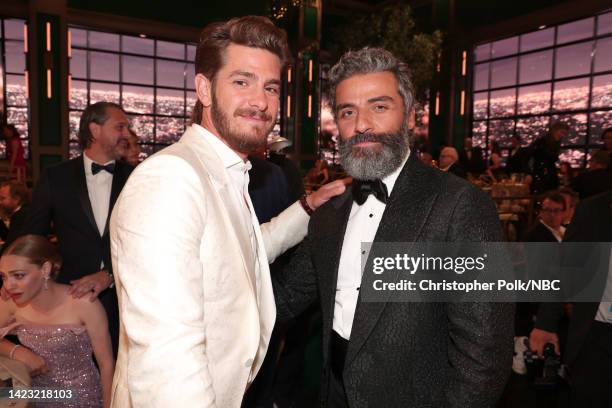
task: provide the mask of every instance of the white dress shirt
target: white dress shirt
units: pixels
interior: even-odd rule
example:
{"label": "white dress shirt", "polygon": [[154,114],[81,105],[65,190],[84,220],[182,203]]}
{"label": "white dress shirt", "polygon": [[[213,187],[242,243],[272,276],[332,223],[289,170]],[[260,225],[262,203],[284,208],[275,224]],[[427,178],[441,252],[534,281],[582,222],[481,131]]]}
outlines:
{"label": "white dress shirt", "polygon": [[206,129],[199,125],[195,124],[193,126],[202,134],[205,139],[212,147],[221,160],[227,171],[231,179],[232,193],[238,201],[245,204],[242,208],[242,219],[241,221],[248,231],[255,262],[254,263],[256,295],[259,305],[260,293],[260,273],[258,247],[257,238],[255,232],[255,228],[259,228],[259,224],[248,192],[249,176],[249,171],[252,167],[250,161],[245,161],[234,151],[221,140]]}
{"label": "white dress shirt", "polygon": [[540,220],[540,223],[550,231],[558,242],[562,242],[564,234],[566,229],[564,226],[559,226],[559,230],[555,230],[555,229],[547,225],[544,221]]}
{"label": "white dress shirt", "polygon": [[[363,269],[368,253],[362,249],[362,243],[371,243],[374,239],[386,205],[370,194],[365,202],[360,206],[353,202],[344,238],[339,265],[333,320],[333,330],[346,340],[350,338],[362,277]],[[382,180],[386,186],[390,196],[394,185],[410,154],[409,151],[401,166]]]}
{"label": "white dress shirt", "polygon": [[[95,220],[101,237],[104,233],[106,223],[109,213],[110,197],[112,185],[113,174],[103,170],[94,175],[92,172],[92,165],[93,161],[84,152],[83,157],[84,167],[88,194]],[[111,161],[102,165],[114,163],[114,161]]]}

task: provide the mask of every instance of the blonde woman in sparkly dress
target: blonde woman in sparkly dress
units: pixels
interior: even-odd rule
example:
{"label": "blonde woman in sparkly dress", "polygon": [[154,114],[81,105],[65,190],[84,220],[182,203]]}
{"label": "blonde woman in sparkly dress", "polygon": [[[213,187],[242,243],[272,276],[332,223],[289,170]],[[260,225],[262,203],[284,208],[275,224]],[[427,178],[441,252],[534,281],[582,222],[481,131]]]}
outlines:
{"label": "blonde woman in sparkly dress", "polygon": [[[0,355],[22,361],[30,370],[33,388],[47,388],[70,391],[71,398],[67,399],[68,392],[62,393],[64,397],[51,402],[40,403],[41,407],[109,407],[114,364],[107,320],[103,306],[96,298],[75,299],[69,293],[69,285],[58,284],[54,280],[61,266],[61,259],[54,246],[43,237],[34,235],[27,235],[18,239],[7,248],[0,259],[0,275],[3,281],[3,295],[0,301],[0,333]],[[17,345],[2,337],[9,333],[17,335],[21,345]],[[99,372],[94,363],[92,353],[98,364]]]}

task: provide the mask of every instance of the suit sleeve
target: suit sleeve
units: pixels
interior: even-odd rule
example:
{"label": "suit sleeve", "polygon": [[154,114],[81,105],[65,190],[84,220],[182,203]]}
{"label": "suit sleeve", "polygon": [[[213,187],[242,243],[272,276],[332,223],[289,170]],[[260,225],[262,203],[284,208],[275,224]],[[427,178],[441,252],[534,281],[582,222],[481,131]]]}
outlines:
{"label": "suit sleeve", "polygon": [[134,172],[123,190],[113,212],[110,226],[113,267],[118,281],[118,294],[122,323],[129,346],[127,380],[133,407],[148,407],[192,406],[195,400],[202,407],[215,407],[215,399],[206,348],[206,333],[204,323],[203,281],[204,267],[199,259],[201,239],[204,231],[206,210],[205,196],[199,177],[188,163],[175,156],[163,155],[147,160]]}
{"label": "suit sleeve", "polygon": [[[496,405],[510,372],[513,349],[512,345],[514,317],[514,304],[478,302],[447,303],[448,313],[449,337],[448,352],[450,381],[445,393],[446,402],[443,406],[460,408],[471,407],[491,407]],[[504,241],[500,223],[494,205],[485,194],[474,188],[468,188],[459,198],[449,225],[449,240],[453,242],[481,242],[486,241],[499,242]]]}
{"label": "suit sleeve", "polygon": [[49,177],[49,171],[44,171],[36,187],[33,192],[32,200],[25,223],[17,234],[19,236],[27,234],[48,235],[51,231],[51,223],[53,215],[53,211],[51,197],[51,189]]}
{"label": "suit sleeve", "polygon": [[311,234],[301,243],[293,255],[288,265],[284,267],[280,272],[272,275],[272,281],[277,311],[277,324],[284,324],[294,319],[310,306],[318,298],[317,285],[317,277],[315,269],[312,262],[311,251]]}
{"label": "suit sleeve", "polygon": [[301,242],[306,235],[308,228],[309,217],[301,206],[299,202],[295,202],[280,214],[276,217],[272,218],[269,222],[261,225],[261,229],[264,245],[269,263],[271,263],[279,256],[289,249]]}
{"label": "suit sleeve", "polygon": [[7,247],[21,235],[21,231],[23,230],[26,219],[26,210],[22,211],[20,210],[11,217],[10,228],[9,228],[5,244]]}

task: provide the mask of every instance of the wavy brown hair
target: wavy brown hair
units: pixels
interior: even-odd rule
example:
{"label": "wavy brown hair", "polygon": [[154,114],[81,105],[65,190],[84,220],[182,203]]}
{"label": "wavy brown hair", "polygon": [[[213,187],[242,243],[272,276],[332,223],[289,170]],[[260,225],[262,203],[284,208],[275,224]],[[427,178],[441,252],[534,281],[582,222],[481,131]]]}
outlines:
{"label": "wavy brown hair", "polygon": [[62,263],[62,259],[56,247],[48,241],[45,237],[38,235],[24,235],[13,242],[3,253],[3,255],[14,255],[24,257],[32,264],[42,267],[45,262],[50,262],[51,266],[51,279],[55,280],[61,268]]}
{"label": "wavy brown hair", "polygon": [[[230,44],[240,45],[267,50],[277,56],[281,62],[281,66],[285,65],[290,55],[285,31],[275,26],[270,19],[260,16],[245,16],[231,19],[225,22],[219,22],[210,24],[204,28],[200,36],[199,43],[197,47],[195,63],[195,73],[204,75],[214,86],[216,75],[224,64],[225,51]],[[198,100],[194,108],[192,116],[192,123],[200,124],[202,120],[203,104]]]}

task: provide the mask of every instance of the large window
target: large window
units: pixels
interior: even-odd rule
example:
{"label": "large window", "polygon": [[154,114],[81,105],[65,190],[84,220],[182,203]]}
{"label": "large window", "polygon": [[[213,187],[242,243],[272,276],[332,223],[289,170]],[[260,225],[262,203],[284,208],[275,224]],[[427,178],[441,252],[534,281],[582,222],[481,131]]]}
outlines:
{"label": "large window", "polygon": [[492,42],[479,45],[474,49],[472,131],[474,144],[484,147],[491,138],[498,142],[506,155],[510,137],[515,133],[521,137],[524,146],[548,131],[550,124],[559,121],[567,123],[571,129],[568,137],[562,141],[561,161],[570,161],[574,167],[584,166],[591,151],[601,147],[601,130],[612,125],[612,12],[551,27]]}
{"label": "large window", "polygon": [[[26,154],[26,159],[29,155],[28,118],[28,102],[26,86],[26,60],[24,44],[24,33],[26,29],[25,20],[16,19],[0,18],[0,119],[16,126],[19,131]],[[6,142],[0,138],[0,158],[6,158]]]}
{"label": "large window", "polygon": [[77,138],[78,126],[82,111],[88,104],[100,101],[109,101],[121,104],[130,116],[132,127],[139,136],[143,153],[146,156],[176,141],[183,133],[195,103],[194,82],[194,73],[195,45],[165,41],[137,36],[123,35],[70,27],[71,45],[70,71],[71,75],[70,104],[70,156],[74,157],[80,153]]}

